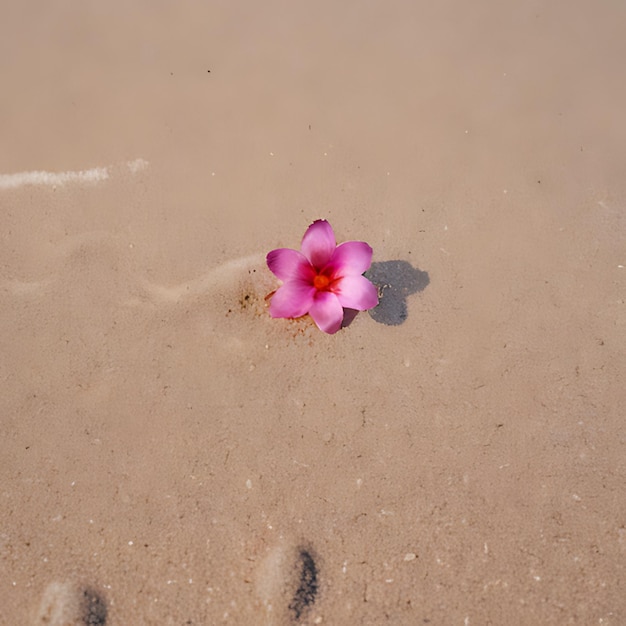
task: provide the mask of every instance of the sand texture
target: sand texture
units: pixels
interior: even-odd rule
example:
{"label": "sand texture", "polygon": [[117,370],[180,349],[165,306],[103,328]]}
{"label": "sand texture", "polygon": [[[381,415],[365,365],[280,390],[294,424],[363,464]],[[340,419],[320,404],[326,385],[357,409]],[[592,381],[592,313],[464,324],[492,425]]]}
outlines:
{"label": "sand texture", "polygon": [[[626,6],[623,2],[535,1],[196,2],[25,2],[4,3],[0,25],[0,380],[0,624],[9,626],[248,625],[613,625],[626,625],[626,116]],[[339,240],[366,240],[375,250],[370,275],[382,295],[381,305],[332,336],[320,332],[309,319],[277,320],[269,317],[266,296],[279,285],[263,261],[273,247],[298,247],[306,227],[318,217],[330,220]]]}

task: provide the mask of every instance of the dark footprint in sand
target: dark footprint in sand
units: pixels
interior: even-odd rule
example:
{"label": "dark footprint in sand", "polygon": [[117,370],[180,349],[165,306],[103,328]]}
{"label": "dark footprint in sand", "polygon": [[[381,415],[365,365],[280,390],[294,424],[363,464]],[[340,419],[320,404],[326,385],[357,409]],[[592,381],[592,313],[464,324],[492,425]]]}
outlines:
{"label": "dark footprint in sand", "polygon": [[53,582],[48,585],[44,592],[37,617],[36,625],[57,626],[106,626],[108,610],[106,601],[100,593],[90,586],[83,586],[68,582]]}
{"label": "dark footprint in sand", "polygon": [[406,261],[395,260],[374,263],[364,275],[378,288],[379,296],[379,305],[369,311],[370,316],[376,321],[388,325],[400,325],[408,318],[407,297],[412,294],[422,291],[427,287],[430,281],[428,273],[413,267]]}
{"label": "dark footprint in sand", "polygon": [[312,613],[313,606],[319,602],[320,582],[319,560],[312,548],[305,545],[291,546],[280,543],[268,550],[259,563],[256,575],[256,585],[257,593],[266,608],[268,624],[305,624],[315,617]]}
{"label": "dark footprint in sand", "polygon": [[294,618],[297,623],[300,619],[315,602],[318,592],[318,569],[314,559],[310,551],[307,549],[300,548],[296,569],[298,573],[298,587],[288,607]]}
{"label": "dark footprint in sand", "polygon": [[87,587],[82,590],[82,598],[80,604],[80,614],[85,626],[105,626],[107,617],[107,606],[102,596],[92,588]]}

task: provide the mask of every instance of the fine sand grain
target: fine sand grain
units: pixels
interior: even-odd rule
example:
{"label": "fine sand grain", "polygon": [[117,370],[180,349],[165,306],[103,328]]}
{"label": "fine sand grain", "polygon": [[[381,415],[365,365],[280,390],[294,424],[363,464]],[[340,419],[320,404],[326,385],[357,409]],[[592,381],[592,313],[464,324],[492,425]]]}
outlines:
{"label": "fine sand grain", "polygon": [[[626,452],[624,426],[626,359],[626,151],[624,2],[316,2],[44,2],[6,2],[0,24],[0,125],[0,378],[0,624],[11,626],[245,625],[626,625]],[[317,217],[331,221],[339,240],[366,240],[375,250],[370,276],[381,292],[381,306],[329,337],[308,320],[270,319],[266,297],[278,285],[263,260],[273,247],[297,247],[306,228]]]}

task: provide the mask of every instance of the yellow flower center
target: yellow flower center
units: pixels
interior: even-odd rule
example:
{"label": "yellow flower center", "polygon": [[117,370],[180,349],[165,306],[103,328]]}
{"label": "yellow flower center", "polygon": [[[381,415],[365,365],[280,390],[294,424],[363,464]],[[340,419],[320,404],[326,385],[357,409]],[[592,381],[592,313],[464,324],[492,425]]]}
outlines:
{"label": "yellow flower center", "polygon": [[313,280],[313,284],[316,289],[322,291],[327,290],[330,283],[330,279],[324,275],[316,275]]}

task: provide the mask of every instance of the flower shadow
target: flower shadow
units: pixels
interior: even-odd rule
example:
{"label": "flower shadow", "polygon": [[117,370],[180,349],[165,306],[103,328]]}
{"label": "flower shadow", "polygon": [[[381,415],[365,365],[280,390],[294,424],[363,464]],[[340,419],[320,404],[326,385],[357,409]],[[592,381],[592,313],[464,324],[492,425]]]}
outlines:
{"label": "flower shadow", "polygon": [[407,296],[423,291],[431,282],[427,272],[414,267],[406,261],[400,260],[392,260],[373,263],[365,275],[377,288],[379,293],[379,305],[369,311],[370,316],[377,322],[392,326],[400,325],[408,318]]}

